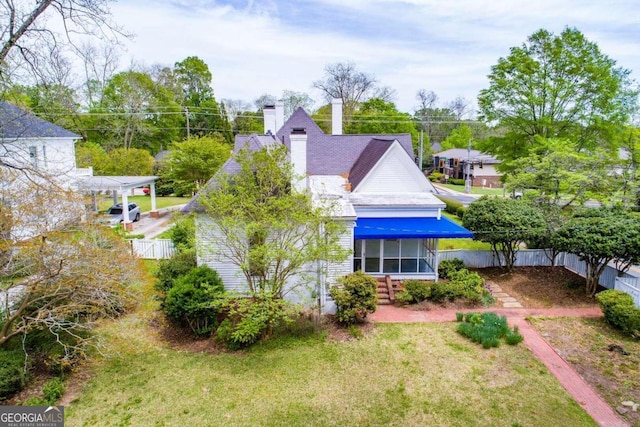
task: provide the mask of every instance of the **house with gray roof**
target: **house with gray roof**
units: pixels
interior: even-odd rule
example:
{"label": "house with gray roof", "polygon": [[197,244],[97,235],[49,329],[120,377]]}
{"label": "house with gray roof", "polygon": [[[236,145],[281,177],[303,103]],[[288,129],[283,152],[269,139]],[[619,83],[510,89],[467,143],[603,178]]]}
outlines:
{"label": "house with gray roof", "polygon": [[[435,195],[437,191],[416,164],[410,134],[374,135],[347,135],[342,133],[342,105],[338,102],[332,102],[332,134],[324,133],[301,107],[284,123],[279,122],[283,116],[277,109],[265,108],[265,134],[237,135],[234,152],[246,147],[254,151],[272,144],[283,144],[287,147],[295,176],[304,178],[291,184],[294,191],[307,191],[316,199],[331,199],[338,206],[331,215],[346,226],[341,244],[353,254],[343,263],[328,266],[327,272],[315,293],[324,312],[331,312],[334,308],[328,294],[329,287],[336,284],[336,278],[358,270],[379,278],[404,279],[437,279],[438,258],[438,238],[473,237],[470,232],[442,216],[445,205]],[[199,215],[197,220],[198,262],[217,270],[227,289],[241,292],[246,291],[246,280],[237,267],[226,262],[212,241],[206,241],[207,235],[201,227],[210,227],[205,215]],[[238,170],[238,164],[231,159],[221,167],[224,172],[232,174]],[[185,211],[199,211],[196,197],[185,207]]]}
{"label": "house with gray roof", "polygon": [[469,174],[469,178],[473,187],[501,188],[503,184],[501,180],[502,175],[496,168],[501,162],[494,157],[481,151],[472,149],[455,148],[435,153],[433,156],[435,171],[442,173],[448,178],[459,179],[467,179],[467,174]]}
{"label": "house with gray roof", "polygon": [[0,102],[0,161],[4,165],[16,168],[29,168],[41,171],[52,176],[76,176],[86,171],[80,171],[76,168],[75,149],[75,142],[82,137],[54,124],[41,119],[30,113],[6,102]]}

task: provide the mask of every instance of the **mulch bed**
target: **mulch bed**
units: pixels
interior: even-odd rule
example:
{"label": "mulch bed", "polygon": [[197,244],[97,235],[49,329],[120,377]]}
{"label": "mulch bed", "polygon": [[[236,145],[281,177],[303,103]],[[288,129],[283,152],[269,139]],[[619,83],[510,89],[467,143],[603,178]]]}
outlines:
{"label": "mulch bed", "polygon": [[510,274],[499,268],[489,268],[475,270],[486,280],[500,286],[504,292],[513,297],[526,308],[575,307],[589,307],[598,306],[597,301],[587,296],[585,292],[585,279],[563,267],[515,267]]}

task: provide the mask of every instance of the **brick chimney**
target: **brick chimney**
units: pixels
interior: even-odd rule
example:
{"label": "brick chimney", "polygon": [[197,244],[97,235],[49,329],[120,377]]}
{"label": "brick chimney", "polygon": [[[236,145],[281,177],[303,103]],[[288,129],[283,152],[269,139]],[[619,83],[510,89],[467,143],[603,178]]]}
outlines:
{"label": "brick chimney", "polygon": [[343,104],[341,99],[337,99],[333,98],[331,102],[332,108],[332,135],[342,135],[342,120],[343,120],[342,116]]}
{"label": "brick chimney", "polygon": [[305,128],[293,128],[290,137],[290,158],[294,175],[293,188],[301,192],[307,188],[307,136]]}

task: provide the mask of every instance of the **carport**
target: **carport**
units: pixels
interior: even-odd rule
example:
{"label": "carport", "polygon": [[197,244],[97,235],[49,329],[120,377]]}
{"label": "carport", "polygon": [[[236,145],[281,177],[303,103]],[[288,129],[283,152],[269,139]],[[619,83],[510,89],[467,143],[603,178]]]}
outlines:
{"label": "carport", "polygon": [[78,182],[79,189],[91,192],[94,209],[97,210],[95,199],[95,193],[98,191],[113,191],[113,196],[114,204],[118,202],[118,194],[121,194],[123,207],[123,225],[125,229],[130,230],[134,227],[129,215],[129,211],[125,208],[128,206],[128,194],[132,189],[149,185],[150,189],[151,205],[151,210],[150,215],[153,217],[159,217],[156,202],[155,181],[160,177],[156,176],[86,176],[80,178]]}

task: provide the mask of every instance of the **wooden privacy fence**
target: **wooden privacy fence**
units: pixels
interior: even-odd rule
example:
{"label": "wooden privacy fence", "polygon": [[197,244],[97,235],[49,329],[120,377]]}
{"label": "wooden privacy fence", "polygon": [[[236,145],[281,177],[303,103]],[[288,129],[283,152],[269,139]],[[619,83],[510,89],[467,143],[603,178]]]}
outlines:
{"label": "wooden privacy fence", "polygon": [[132,254],[145,259],[163,259],[170,258],[176,251],[172,241],[169,239],[131,239],[130,242]]}

